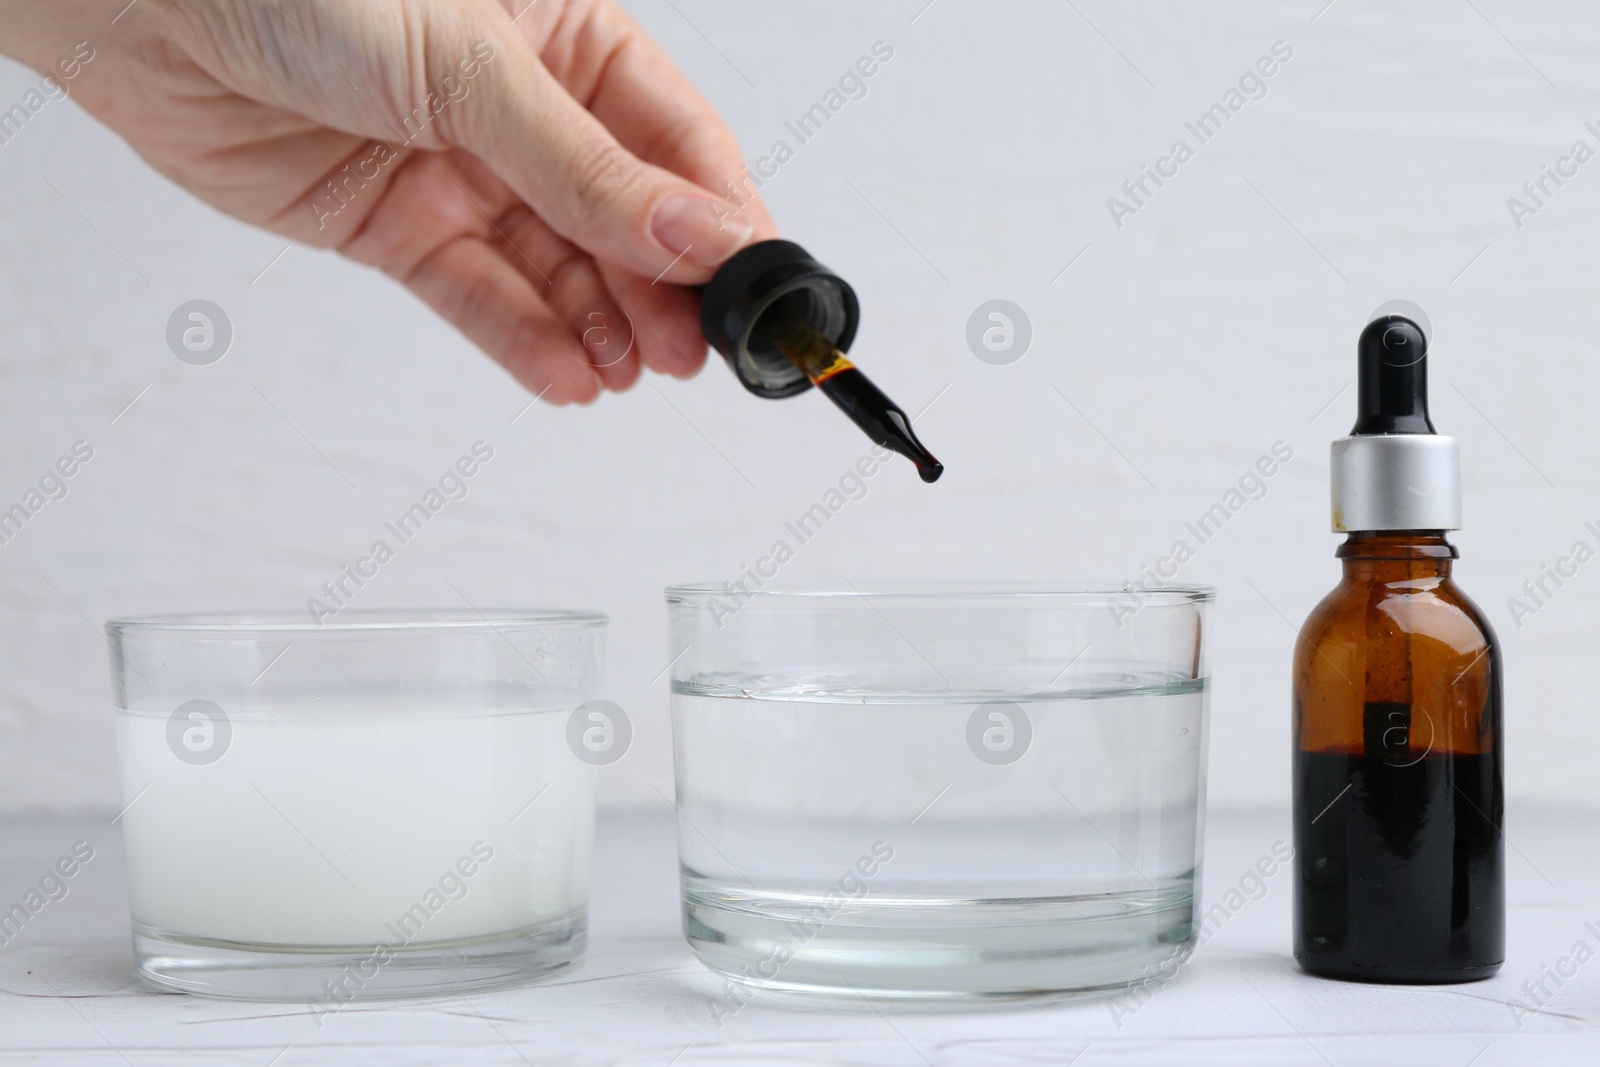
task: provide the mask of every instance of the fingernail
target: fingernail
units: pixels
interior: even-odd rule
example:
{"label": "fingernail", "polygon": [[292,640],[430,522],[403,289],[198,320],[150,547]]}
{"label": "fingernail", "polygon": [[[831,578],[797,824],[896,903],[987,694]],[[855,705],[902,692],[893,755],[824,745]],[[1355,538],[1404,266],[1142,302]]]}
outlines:
{"label": "fingernail", "polygon": [[748,242],[753,232],[753,223],[724,202],[713,199],[679,194],[662,201],[655,210],[651,222],[652,235],[669,251],[700,266],[716,267]]}

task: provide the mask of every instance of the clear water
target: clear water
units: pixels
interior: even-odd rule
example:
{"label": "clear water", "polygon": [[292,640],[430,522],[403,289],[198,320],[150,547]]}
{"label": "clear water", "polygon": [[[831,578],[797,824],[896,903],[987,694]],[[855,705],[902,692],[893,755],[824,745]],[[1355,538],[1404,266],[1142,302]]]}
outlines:
{"label": "clear water", "polygon": [[[692,947],[711,968],[751,985],[850,991],[890,996],[1010,996],[1112,986],[1136,979],[1192,939],[1204,779],[1206,682],[1139,670],[1076,671],[1067,686],[934,692],[903,677],[835,679],[798,669],[785,677],[703,676],[675,683],[673,702],[685,929]],[[1006,701],[1025,712],[1033,736],[1016,762],[986,761],[975,754],[969,723],[976,709],[998,746],[1007,739],[991,701]]]}

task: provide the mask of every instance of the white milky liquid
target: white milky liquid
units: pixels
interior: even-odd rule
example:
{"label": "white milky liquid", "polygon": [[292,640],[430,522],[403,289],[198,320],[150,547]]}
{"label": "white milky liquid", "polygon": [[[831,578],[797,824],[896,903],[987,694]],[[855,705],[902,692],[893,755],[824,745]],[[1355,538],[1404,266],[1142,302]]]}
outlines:
{"label": "white milky liquid", "polygon": [[593,828],[594,770],[572,755],[565,741],[566,710],[472,712],[348,708],[235,716],[225,755],[207,766],[184,762],[168,746],[168,716],[122,710],[117,716],[125,811],[120,820],[126,841],[134,922],[167,934],[255,945],[340,946],[453,941],[506,934],[571,915],[585,904]]}

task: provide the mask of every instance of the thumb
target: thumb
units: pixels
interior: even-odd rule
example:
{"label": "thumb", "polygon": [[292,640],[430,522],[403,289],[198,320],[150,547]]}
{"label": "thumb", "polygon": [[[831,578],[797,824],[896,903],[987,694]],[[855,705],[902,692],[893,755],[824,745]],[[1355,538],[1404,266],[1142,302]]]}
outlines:
{"label": "thumb", "polygon": [[640,276],[682,284],[697,284],[708,280],[715,268],[752,239],[753,223],[732,205],[712,193],[661,168],[643,162],[622,146],[597,118],[570,95],[525,43],[510,33],[500,33],[477,49],[492,52],[470,93],[450,108],[440,131],[449,142],[479,157],[557,232],[598,259],[623,267]]}

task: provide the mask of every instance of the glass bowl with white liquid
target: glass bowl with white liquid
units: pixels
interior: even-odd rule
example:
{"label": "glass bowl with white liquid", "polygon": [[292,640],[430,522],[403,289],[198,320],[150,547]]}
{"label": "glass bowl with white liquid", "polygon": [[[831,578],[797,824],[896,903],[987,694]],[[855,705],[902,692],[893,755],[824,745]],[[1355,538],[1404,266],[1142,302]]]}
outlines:
{"label": "glass bowl with white liquid", "polygon": [[[747,986],[892,998],[1009,998],[1115,988],[1145,979],[1188,958],[1196,939],[1204,804],[1209,679],[1204,639],[1212,589],[925,583],[837,589],[750,588],[682,585],[667,590],[674,662],[671,684],[684,930],[692,949],[710,969]],[[714,1014],[735,1013],[745,1000],[728,992]]]}
{"label": "glass bowl with white liquid", "polygon": [[108,622],[122,793],[121,825],[126,846],[136,967],[143,980],[162,989],[222,997],[305,1002],[320,1020],[354,1001],[383,997],[457,994],[527,981],[569,964],[583,954],[594,815],[594,764],[568,739],[582,732],[599,683],[605,616],[557,611],[346,612],[314,622],[299,615],[149,617]]}

